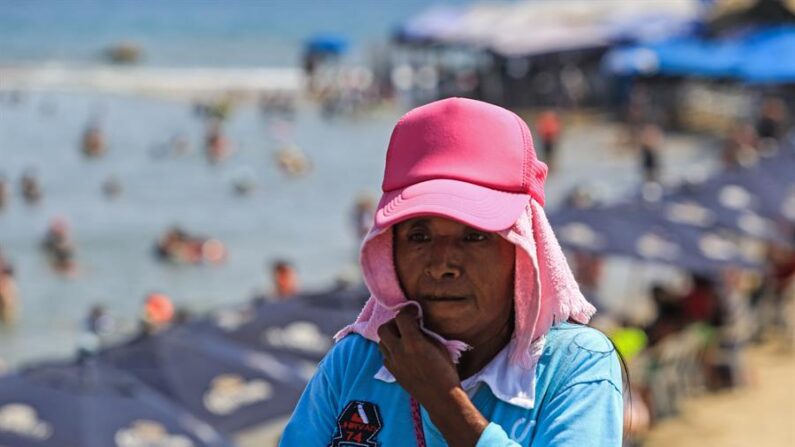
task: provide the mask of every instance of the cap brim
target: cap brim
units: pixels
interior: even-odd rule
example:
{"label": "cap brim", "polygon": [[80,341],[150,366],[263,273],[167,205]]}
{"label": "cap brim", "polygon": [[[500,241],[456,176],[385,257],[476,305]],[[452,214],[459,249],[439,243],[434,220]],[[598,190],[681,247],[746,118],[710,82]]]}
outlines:
{"label": "cap brim", "polygon": [[510,228],[517,220],[531,199],[529,194],[505,192],[461,181],[446,179],[434,179],[412,185],[402,189],[384,193],[379,204],[375,217],[375,225],[377,229],[384,229],[400,221],[421,216],[438,216],[453,219],[483,231],[496,232]]}

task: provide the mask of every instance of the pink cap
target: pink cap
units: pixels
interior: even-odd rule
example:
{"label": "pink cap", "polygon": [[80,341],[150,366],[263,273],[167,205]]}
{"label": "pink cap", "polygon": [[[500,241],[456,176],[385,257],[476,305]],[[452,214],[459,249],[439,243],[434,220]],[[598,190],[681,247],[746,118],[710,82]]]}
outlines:
{"label": "pink cap", "polygon": [[500,231],[512,226],[524,210],[531,198],[543,205],[547,166],[537,159],[530,132],[524,121],[511,111],[485,102],[461,98],[452,98],[434,102],[411,110],[395,126],[389,144],[382,187],[383,193],[375,218],[376,228],[385,228],[400,221],[422,215],[435,215],[451,218],[485,231]]}

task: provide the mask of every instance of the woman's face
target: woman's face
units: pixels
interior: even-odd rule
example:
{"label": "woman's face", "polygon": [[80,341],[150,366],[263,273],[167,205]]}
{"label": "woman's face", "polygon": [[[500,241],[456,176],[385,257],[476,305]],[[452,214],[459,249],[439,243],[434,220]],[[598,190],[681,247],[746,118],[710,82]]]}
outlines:
{"label": "woman's face", "polygon": [[478,230],[453,220],[430,216],[411,219],[397,224],[394,229],[394,255],[397,274],[404,292],[408,299],[418,301],[423,309],[425,326],[447,338],[461,340],[474,345],[501,330],[510,319],[513,306],[515,246],[497,234]]}

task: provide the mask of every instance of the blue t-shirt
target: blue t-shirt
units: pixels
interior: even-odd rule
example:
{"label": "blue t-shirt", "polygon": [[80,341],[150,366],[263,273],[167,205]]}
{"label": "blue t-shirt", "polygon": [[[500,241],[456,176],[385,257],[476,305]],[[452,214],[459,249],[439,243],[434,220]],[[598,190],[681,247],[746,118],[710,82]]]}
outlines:
{"label": "blue t-shirt", "polygon": [[[535,373],[535,396],[531,406],[508,403],[510,396],[497,397],[485,381],[469,391],[472,402],[490,423],[481,436],[476,447],[496,446],[575,447],[620,447],[622,443],[623,407],[621,369],[613,346],[603,334],[589,327],[562,322],[549,331]],[[303,447],[416,447],[409,396],[397,382],[389,382],[375,378],[383,366],[383,360],[376,343],[354,334],[346,337],[334,346],[320,364],[318,370],[304,392],[282,436],[280,447]],[[423,408],[422,418],[427,447],[446,446],[446,442]],[[510,372],[501,371],[503,377],[512,377]],[[504,350],[498,356],[508,355]]]}

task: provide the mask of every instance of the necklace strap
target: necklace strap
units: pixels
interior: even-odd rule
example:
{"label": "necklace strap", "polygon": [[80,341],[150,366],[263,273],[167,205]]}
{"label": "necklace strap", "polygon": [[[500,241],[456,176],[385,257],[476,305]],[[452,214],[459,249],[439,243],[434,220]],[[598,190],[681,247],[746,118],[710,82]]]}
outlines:
{"label": "necklace strap", "polygon": [[410,397],[411,414],[414,427],[415,435],[417,443],[417,447],[426,447],[426,443],[424,433],[421,413],[420,406],[414,397]]}

